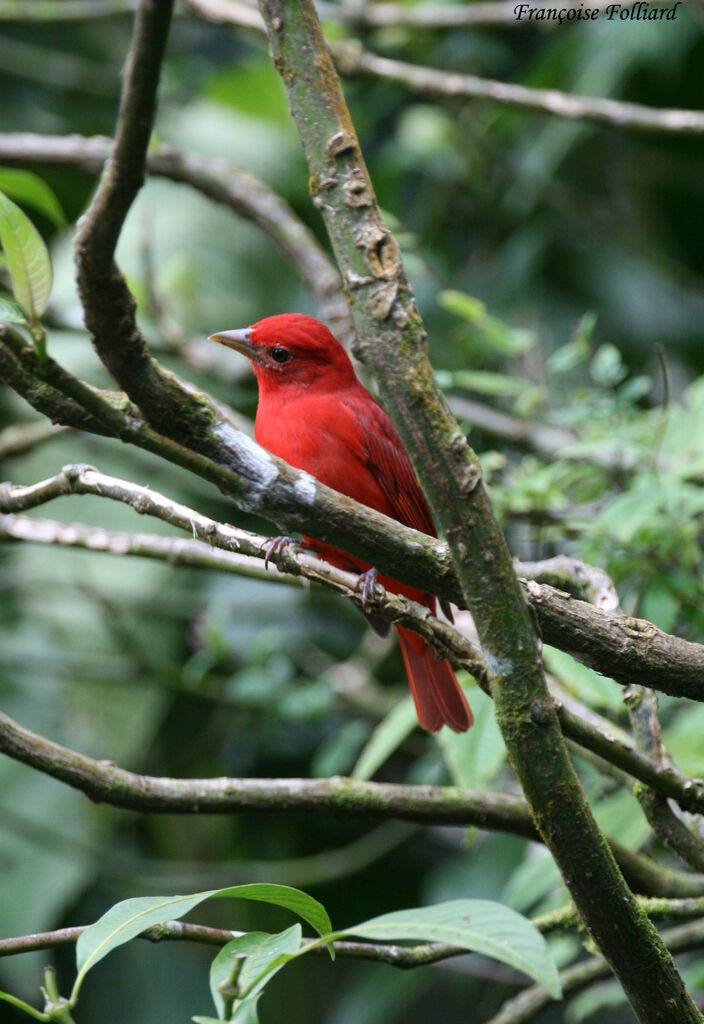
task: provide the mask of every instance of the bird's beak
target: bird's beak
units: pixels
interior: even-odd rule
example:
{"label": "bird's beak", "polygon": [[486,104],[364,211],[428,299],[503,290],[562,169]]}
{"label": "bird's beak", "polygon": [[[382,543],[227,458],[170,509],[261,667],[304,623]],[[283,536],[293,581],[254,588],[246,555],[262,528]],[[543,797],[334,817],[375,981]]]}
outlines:
{"label": "bird's beak", "polygon": [[248,328],[219,332],[209,336],[209,340],[217,342],[231,348],[244,355],[253,362],[259,362],[259,356],[256,348],[251,341],[251,329]]}

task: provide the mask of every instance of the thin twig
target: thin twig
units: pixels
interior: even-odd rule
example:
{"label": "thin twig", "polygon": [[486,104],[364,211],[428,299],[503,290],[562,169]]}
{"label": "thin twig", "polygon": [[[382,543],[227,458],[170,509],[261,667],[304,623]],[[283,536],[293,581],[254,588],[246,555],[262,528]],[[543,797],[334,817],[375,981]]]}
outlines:
{"label": "thin twig", "polygon": [[[30,731],[0,712],[0,752],[85,793],[92,800],[135,811],[177,814],[229,814],[250,811],[278,813],[312,812],[386,819],[392,818],[436,825],[460,825],[502,831],[539,842],[527,803],[520,797],[494,791],[484,792],[458,788],[363,782],[341,777],[326,779],[267,779],[227,778],[181,779],[152,777],[129,772],[108,761],[97,761]],[[704,895],[704,876],[672,871],[610,839],[613,851],[635,891],[662,896],[690,897]]]}
{"label": "thin twig", "polygon": [[45,442],[67,432],[68,427],[42,420],[41,421],[7,427],[0,432],[0,462],[4,459],[28,453]]}
{"label": "thin twig", "polygon": [[613,581],[602,568],[590,565],[578,559],[562,555],[540,561],[526,562],[514,560],[515,572],[523,579],[546,583],[554,587],[576,592],[578,596],[596,607],[608,612],[619,612],[619,599]]}
{"label": "thin twig", "polygon": [[[360,605],[360,596],[355,587],[357,576],[339,570],[304,549],[292,546],[271,556],[272,567],[268,569],[262,564],[270,539],[226,524],[221,524],[146,487],[103,474],[88,465],[65,466],[60,474],[29,487],[0,486],[0,537],[37,543],[83,548],[123,556],[128,555],[162,560],[174,566],[201,568],[294,584],[304,579],[322,584]],[[657,793],[677,800],[684,809],[704,812],[704,784],[638,751],[629,737],[607,720],[585,708],[553,683],[550,690],[556,699],[563,734],[652,787]],[[125,503],[139,513],[156,518],[193,535],[187,540],[118,531],[16,515],[67,494],[89,494]],[[480,653],[454,629],[430,616],[427,609],[377,588],[374,611],[390,621],[413,627],[441,652],[468,669],[481,682],[486,672]]]}
{"label": "thin twig", "polygon": [[[68,524],[28,516],[0,515],[0,539],[20,541],[97,551],[122,557],[129,556],[154,559],[175,566],[220,571],[256,579],[272,579],[277,569],[266,570],[262,561],[270,541],[263,537],[259,538],[257,558],[217,549],[202,541],[166,538],[158,535],[108,530],[76,523]],[[363,608],[393,623],[413,629],[435,648],[440,656],[451,658],[454,663],[482,679],[485,673],[485,666],[477,649],[449,625],[434,618],[427,608],[403,597],[394,595],[377,586],[375,593],[366,600]],[[287,567],[283,582],[296,583],[298,578],[316,582],[351,600],[357,607],[362,608],[362,598],[357,586],[358,576],[333,568],[330,564],[305,553],[290,551],[272,555],[270,561]]]}
{"label": "thin twig", "polygon": [[[217,463],[166,438],[148,427],[125,397],[97,390],[80,382],[50,358],[41,365],[32,346],[12,330],[0,327],[0,373],[5,381],[50,419],[101,434],[115,436],[152,452],[216,484],[242,507],[263,514],[288,531],[299,531],[355,553],[387,574],[460,605],[463,601],[447,545],[358,504],[278,460],[223,422],[215,427]],[[644,620],[612,615],[544,584],[526,580],[523,591],[534,610],[544,639],[605,675],[625,683],[636,677],[661,691],[698,700],[704,700],[704,646],[669,635]],[[191,399],[214,411],[202,395],[194,394]],[[88,413],[78,403],[78,399],[91,405]]]}
{"label": "thin twig", "polygon": [[46,22],[86,20],[125,14],[133,14],[136,6],[136,0],[33,0],[29,3],[24,0],[0,0],[0,21],[35,21]]}
{"label": "thin twig", "polygon": [[590,121],[616,128],[655,132],[670,132],[699,135],[704,132],[704,111],[681,109],[658,109],[623,101],[572,94],[554,89],[538,89],[457,72],[449,72],[382,57],[365,50],[354,41],[334,44],[336,62],[341,74],[353,77],[367,77],[403,85],[415,93],[426,96],[453,98],[478,98],[520,108],[549,114],[572,120]]}
{"label": "thin twig", "polygon": [[[221,158],[203,157],[198,154],[159,144],[151,148],[145,160],[148,174],[187,185],[256,225],[279,248],[315,299],[320,315],[348,348],[352,335],[351,321],[336,268],[313,234],[284,199],[250,173]],[[47,166],[70,167],[87,174],[99,174],[114,144],[112,139],[102,136],[54,136],[29,133],[0,133],[0,161],[7,166]]]}

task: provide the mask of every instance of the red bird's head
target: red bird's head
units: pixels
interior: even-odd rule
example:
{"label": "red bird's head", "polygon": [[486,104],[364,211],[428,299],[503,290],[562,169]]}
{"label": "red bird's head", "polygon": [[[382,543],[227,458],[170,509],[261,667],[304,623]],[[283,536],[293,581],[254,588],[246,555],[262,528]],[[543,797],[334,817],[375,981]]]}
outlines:
{"label": "red bird's head", "polygon": [[292,313],[272,316],[258,321],[248,328],[214,333],[210,338],[245,355],[251,362],[261,390],[271,388],[324,386],[326,390],[345,387],[356,381],[352,364],[345,350],[325,325],[309,315]]}

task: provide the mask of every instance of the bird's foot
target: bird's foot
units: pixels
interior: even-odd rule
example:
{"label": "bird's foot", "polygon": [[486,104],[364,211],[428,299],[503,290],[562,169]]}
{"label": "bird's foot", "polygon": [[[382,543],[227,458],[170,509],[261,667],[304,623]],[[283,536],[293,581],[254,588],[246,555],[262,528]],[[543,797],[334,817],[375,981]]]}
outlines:
{"label": "bird's foot", "polygon": [[361,596],[362,609],[366,614],[368,607],[372,602],[375,595],[375,590],[378,578],[378,573],[376,568],[372,567],[360,574],[355,585],[355,591],[360,592]]}
{"label": "bird's foot", "polygon": [[267,570],[271,558],[281,553],[290,545],[296,544],[295,539],[289,536],[276,536],[268,539],[264,554],[264,566]]}

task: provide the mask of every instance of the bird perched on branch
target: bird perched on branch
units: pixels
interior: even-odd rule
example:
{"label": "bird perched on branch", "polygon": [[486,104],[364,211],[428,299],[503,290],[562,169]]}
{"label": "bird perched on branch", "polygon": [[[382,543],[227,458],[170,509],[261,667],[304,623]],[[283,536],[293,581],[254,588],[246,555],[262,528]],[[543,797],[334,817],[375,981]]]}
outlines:
{"label": "bird perched on branch", "polygon": [[[358,380],[347,353],[326,327],[315,318],[297,313],[267,317],[245,329],[215,333],[210,338],[243,354],[250,360],[258,382],[259,400],[255,423],[255,438],[265,449],[338,491],[415,529],[436,536],[433,520],[401,440],[386,412]],[[437,660],[433,651],[419,635],[401,625],[396,627],[420,726],[429,732],[436,732],[445,724],[458,733],[472,726],[473,714],[448,660]],[[376,581],[376,571],[356,557],[315,539],[305,538],[312,549],[338,568],[369,574],[372,584]],[[379,576],[379,582],[390,592],[401,594],[435,611],[436,597],[390,578]],[[368,615],[377,632],[388,633],[389,625]]]}

